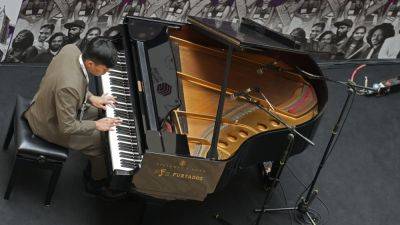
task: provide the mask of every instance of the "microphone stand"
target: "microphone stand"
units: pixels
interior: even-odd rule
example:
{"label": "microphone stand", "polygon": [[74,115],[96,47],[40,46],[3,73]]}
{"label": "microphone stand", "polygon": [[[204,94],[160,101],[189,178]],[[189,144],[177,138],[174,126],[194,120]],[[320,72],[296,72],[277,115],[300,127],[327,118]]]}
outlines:
{"label": "microphone stand", "polygon": [[[262,92],[258,88],[257,91],[264,99],[269,105],[268,109],[261,105],[260,102],[254,99],[250,96],[248,92],[240,92],[236,94],[242,99],[254,105],[278,121],[282,124],[289,130],[288,137],[288,144],[286,148],[282,153],[279,160],[278,164],[275,168],[272,176],[268,180],[268,184],[266,190],[266,195],[263,202],[262,209],[258,212],[260,212],[258,216],[255,224],[257,225],[260,223],[263,213],[266,209],[264,208],[267,202],[270,198],[273,191],[279,181],[279,178],[283,169],[286,164],[293,149],[294,145],[295,135],[299,137],[311,145],[315,146],[315,143],[303,135],[295,129],[295,127],[288,124],[276,114],[271,110],[274,110],[273,106]],[[218,219],[221,221],[227,222],[220,218]]]}
{"label": "microphone stand", "polygon": [[362,95],[366,93],[370,93],[377,90],[375,89],[358,85],[350,80],[346,82],[333,80],[332,79],[314,75],[307,72],[298,68],[297,69],[301,72],[308,77],[312,79],[319,79],[344,85],[347,87],[347,96],[343,105],[342,106],[341,111],[332,131],[330,139],[326,147],[323,155],[316,172],[310,185],[309,185],[307,194],[305,198],[303,197],[300,198],[300,202],[294,207],[279,208],[269,209],[265,209],[264,206],[260,209],[255,209],[254,212],[257,213],[274,212],[292,210],[298,211],[301,222],[310,224],[315,225],[319,222],[314,214],[310,210],[310,206],[317,195],[318,191],[315,186],[323,167],[327,160],[334,146],[333,145],[340,134],[341,128],[344,124],[346,117],[344,117],[346,110],[348,115],[351,105],[349,100],[354,98],[356,94]]}
{"label": "microphone stand", "polygon": [[[244,92],[238,92],[232,95],[235,97],[239,97],[249,103],[254,105],[275,119],[280,123],[284,125],[290,131],[287,136],[288,136],[288,144],[286,148],[282,153],[276,170],[273,174],[274,177],[270,177],[268,181],[269,185],[267,185],[266,191],[267,193],[265,197],[263,202],[262,211],[264,211],[264,207],[265,205],[272,195],[271,195],[279,180],[280,175],[293,149],[294,145],[295,135],[296,135],[308,143],[314,146],[316,144],[296,130],[295,127],[291,126],[288,124],[272,111],[274,109],[272,105],[263,93],[259,90],[256,91],[264,98],[264,100],[269,104],[269,108],[267,109],[256,100],[252,98],[249,94],[250,91]],[[213,217],[222,224],[225,225],[232,225],[227,221],[221,216],[222,215],[217,214]],[[258,225],[262,217],[262,213],[258,215],[256,225]]]}

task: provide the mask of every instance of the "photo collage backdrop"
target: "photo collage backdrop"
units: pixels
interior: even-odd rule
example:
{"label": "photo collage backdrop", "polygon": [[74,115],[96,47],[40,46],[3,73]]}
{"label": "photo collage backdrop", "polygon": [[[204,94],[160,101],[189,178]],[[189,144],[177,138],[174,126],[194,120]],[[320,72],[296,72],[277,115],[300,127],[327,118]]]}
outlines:
{"label": "photo collage backdrop", "polygon": [[126,15],[153,17],[174,21],[185,22],[188,15],[211,18],[228,21],[237,22],[242,18],[249,18],[271,29],[282,33],[292,38],[301,45],[301,49],[317,53],[325,59],[334,60],[369,59],[393,59],[400,58],[400,37],[399,33],[400,7],[400,0],[24,0],[21,5],[19,14],[12,41],[3,60],[9,63],[48,63],[64,44],[75,43],[82,49],[90,39],[99,35],[112,36],[116,25],[120,24]]}

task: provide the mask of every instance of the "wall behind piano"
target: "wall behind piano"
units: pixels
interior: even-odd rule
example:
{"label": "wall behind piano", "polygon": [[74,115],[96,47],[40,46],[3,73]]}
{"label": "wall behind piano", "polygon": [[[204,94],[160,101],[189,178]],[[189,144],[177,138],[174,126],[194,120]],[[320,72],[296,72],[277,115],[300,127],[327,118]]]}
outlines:
{"label": "wall behind piano", "polygon": [[[62,36],[70,42],[75,42],[83,47],[86,40],[97,35],[109,34],[112,27],[122,22],[122,18],[126,15],[153,17],[169,20],[184,22],[188,15],[213,18],[235,22],[244,17],[250,18],[269,28],[292,37],[301,45],[302,49],[313,52],[324,60],[382,59],[395,59],[400,57],[400,37],[399,33],[400,7],[400,0],[24,0],[21,7],[18,21],[14,34],[14,39],[7,52],[6,62],[48,62],[61,46],[57,42]],[[78,25],[85,27],[76,36],[72,35],[68,27],[77,20],[81,20]],[[54,24],[54,31],[45,33],[46,29],[40,28],[46,24]]]}
{"label": "wall behind piano", "polygon": [[7,51],[9,44],[11,41],[13,32],[17,21],[18,15],[22,0],[0,0],[0,62],[4,57]]}

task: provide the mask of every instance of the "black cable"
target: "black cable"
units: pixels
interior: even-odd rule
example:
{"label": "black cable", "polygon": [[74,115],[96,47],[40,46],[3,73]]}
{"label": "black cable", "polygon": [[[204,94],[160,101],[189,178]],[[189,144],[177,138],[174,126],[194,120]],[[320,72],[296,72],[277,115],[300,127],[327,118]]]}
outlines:
{"label": "black cable", "polygon": [[355,96],[355,94],[353,94],[348,108],[344,118],[340,126],[340,128],[337,134],[337,136],[334,141],[328,153],[326,160],[327,161],[331,154],[335,146],[338,139],[339,138],[345,123],[349,115],[354,102]]}
{"label": "black cable", "polygon": [[[285,207],[288,207],[288,201],[286,195],[285,190],[281,182],[279,182],[280,189],[281,189],[285,204]],[[288,210],[288,214],[291,222],[291,225],[293,225],[293,217],[291,211],[293,210]]]}
{"label": "black cable", "polygon": [[[309,188],[311,184],[310,182],[310,184],[306,186],[306,185],[293,171],[287,163],[286,167],[287,165],[288,170],[295,179],[304,187],[305,187],[304,191],[299,195],[296,201],[296,207],[298,204],[300,199],[303,195]],[[318,200],[323,206],[327,212],[327,215],[328,219],[322,224],[326,223],[327,224],[329,222],[330,218],[330,212],[329,208],[319,196],[317,195],[316,197]]]}

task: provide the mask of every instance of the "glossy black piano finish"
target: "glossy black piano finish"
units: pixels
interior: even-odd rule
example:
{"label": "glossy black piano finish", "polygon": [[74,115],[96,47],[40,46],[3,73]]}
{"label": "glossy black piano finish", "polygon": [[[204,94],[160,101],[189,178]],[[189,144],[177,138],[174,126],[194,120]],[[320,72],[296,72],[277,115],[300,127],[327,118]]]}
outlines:
{"label": "glossy black piano finish", "polygon": [[[161,20],[137,17],[127,17],[124,22],[122,36],[124,47],[131,93],[135,110],[136,124],[143,156],[141,168],[136,171],[132,179],[132,187],[135,192],[166,200],[183,199],[203,200],[208,194],[221,190],[238,171],[242,168],[266,161],[277,161],[287,145],[288,129],[278,129],[253,135],[243,142],[236,152],[227,158],[207,158],[191,154],[187,143],[188,137],[183,133],[178,134],[176,127],[171,128],[174,110],[185,108],[182,81],[177,77],[181,69],[181,62],[176,45],[171,40],[171,35],[178,39],[188,40],[196,44],[228,52],[229,48],[234,52],[248,52],[254,55],[270,55],[277,61],[290,64],[291,68],[299,67],[308,72],[323,76],[313,59],[304,52],[297,50],[294,42],[259,26],[250,21],[244,21],[239,24],[189,17],[190,24],[183,24]],[[314,129],[317,125],[324,110],[327,99],[327,92],[325,83],[321,80],[312,80],[303,77],[314,88],[318,104],[318,114],[301,124],[296,125],[297,130],[307,137],[312,138]],[[306,148],[307,143],[296,136],[292,154],[298,154]]]}

